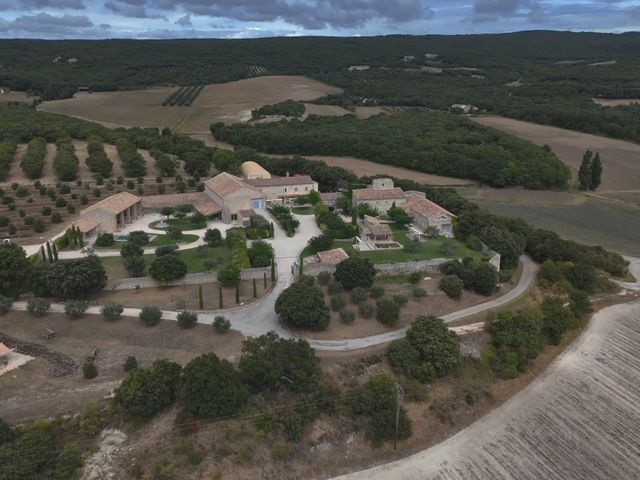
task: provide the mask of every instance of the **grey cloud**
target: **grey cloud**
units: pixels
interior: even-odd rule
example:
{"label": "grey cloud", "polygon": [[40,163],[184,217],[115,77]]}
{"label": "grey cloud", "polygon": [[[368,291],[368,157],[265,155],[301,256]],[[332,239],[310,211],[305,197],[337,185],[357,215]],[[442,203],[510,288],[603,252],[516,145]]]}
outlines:
{"label": "grey cloud", "polygon": [[536,0],[477,0],[473,7],[473,12],[472,21],[477,23],[497,21],[501,18],[506,18],[522,16],[526,16],[531,23],[541,23],[546,21],[544,7]]}
{"label": "grey cloud", "polygon": [[47,8],[52,9],[73,9],[82,10],[86,8],[82,1],[83,0],[18,0],[18,6],[22,9],[31,10]]}
{"label": "grey cloud", "polygon": [[204,16],[228,18],[241,21],[267,22],[281,19],[286,22],[310,29],[321,29],[327,27],[345,28],[361,26],[374,19],[396,22],[406,22],[412,20],[422,20],[432,18],[434,12],[424,4],[422,0],[276,0],[271,1],[257,0],[180,0],[152,0],[157,8],[164,10],[172,10],[178,5],[191,14]]}
{"label": "grey cloud", "polygon": [[182,16],[175,21],[175,24],[179,25],[183,27],[192,26],[191,17],[190,13]]}
{"label": "grey cloud", "polygon": [[0,24],[0,32],[9,33],[43,34],[56,36],[77,34],[79,30],[91,29],[94,25],[88,17],[84,16],[76,16],[70,15],[54,16],[47,13],[39,13],[35,15],[25,15],[18,17],[12,21],[3,20]]}
{"label": "grey cloud", "polygon": [[146,0],[116,0],[114,1],[110,0],[104,3],[105,8],[106,8],[114,13],[127,17],[138,18],[147,18],[151,19],[156,18],[166,18],[160,15],[148,13],[146,6]]}

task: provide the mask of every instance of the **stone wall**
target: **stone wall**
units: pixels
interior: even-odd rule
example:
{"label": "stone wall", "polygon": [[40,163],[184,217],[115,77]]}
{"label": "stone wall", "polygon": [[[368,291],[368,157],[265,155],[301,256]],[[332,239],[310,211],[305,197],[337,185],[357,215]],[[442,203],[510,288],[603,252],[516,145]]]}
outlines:
{"label": "stone wall", "polygon": [[[376,264],[375,267],[377,273],[381,275],[398,275],[409,274],[415,272],[437,272],[440,265],[448,261],[445,259],[435,259],[431,260]],[[303,272],[304,275],[316,276],[321,272],[335,273],[336,267],[332,265],[317,263],[305,264]],[[297,275],[299,271],[299,264],[297,260],[292,268],[292,272]]]}
{"label": "stone wall", "polygon": [[[105,290],[126,290],[138,288],[152,288],[160,286],[152,277],[144,277],[126,278],[109,281]],[[205,273],[186,274],[182,279],[170,282],[162,286],[169,286],[192,285],[203,283],[210,283],[217,282],[218,278],[217,272],[205,272]],[[254,279],[262,280],[265,273],[270,280],[271,276],[271,267],[261,267],[259,268],[249,268],[241,270],[241,280],[250,280]]]}
{"label": "stone wall", "polygon": [[482,253],[489,257],[489,263],[495,267],[497,271],[500,271],[500,266],[501,258],[500,254],[491,249],[487,245],[482,242]]}

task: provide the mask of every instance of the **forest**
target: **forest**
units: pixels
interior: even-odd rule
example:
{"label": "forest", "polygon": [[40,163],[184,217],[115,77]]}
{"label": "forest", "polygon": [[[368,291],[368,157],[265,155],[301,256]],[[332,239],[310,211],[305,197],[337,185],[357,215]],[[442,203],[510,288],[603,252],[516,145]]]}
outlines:
{"label": "forest", "polygon": [[[183,40],[161,41],[110,40],[98,41],[52,41],[0,40],[0,85],[49,99],[71,97],[81,85],[95,91],[142,88],[153,85],[183,86],[227,82],[255,76],[256,65],[264,75],[306,75],[344,89],[344,94],[320,100],[345,106],[366,105],[403,105],[447,109],[453,103],[472,104],[485,111],[525,120],[640,142],[640,106],[607,108],[597,105],[591,98],[640,98],[640,33],[611,34],[537,31],[496,35],[422,36],[401,36],[346,38],[305,37],[234,40]],[[365,71],[348,71],[350,65],[366,65],[372,68]],[[402,62],[402,56],[415,56],[414,61]]]}
{"label": "forest", "polygon": [[215,124],[210,129],[218,140],[248,147],[267,153],[310,155],[332,155],[357,157],[434,174],[471,179],[496,187],[521,186],[540,189],[563,188],[570,177],[569,171],[556,156],[540,147],[511,135],[476,124],[464,117],[440,112],[415,110],[388,115],[379,115],[363,120],[351,115],[338,118],[311,116],[302,122],[294,120],[252,125],[238,124],[231,125]]}

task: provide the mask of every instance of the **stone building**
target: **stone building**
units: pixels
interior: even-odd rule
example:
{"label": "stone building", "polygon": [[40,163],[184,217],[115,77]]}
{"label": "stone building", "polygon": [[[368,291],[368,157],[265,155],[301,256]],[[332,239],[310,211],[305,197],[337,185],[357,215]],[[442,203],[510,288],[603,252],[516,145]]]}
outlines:
{"label": "stone building", "polygon": [[95,232],[113,233],[128,224],[132,223],[137,219],[143,215],[142,203],[142,198],[127,192],[121,192],[104,199],[84,209],[80,213],[80,219],[76,224],[85,235],[89,236]]}
{"label": "stone building", "polygon": [[352,205],[355,209],[364,203],[375,209],[380,213],[386,213],[393,205],[400,206],[405,203],[405,195],[402,189],[394,186],[393,180],[386,178],[373,179],[372,185],[366,188],[353,190],[352,195]]}

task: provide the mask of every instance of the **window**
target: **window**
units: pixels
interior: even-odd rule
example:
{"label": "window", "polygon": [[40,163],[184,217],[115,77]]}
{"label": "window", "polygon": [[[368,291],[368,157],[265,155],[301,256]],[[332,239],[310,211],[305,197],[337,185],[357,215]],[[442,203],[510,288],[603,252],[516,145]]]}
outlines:
{"label": "window", "polygon": [[237,221],[238,217],[238,215],[236,214],[231,214],[231,221]]}
{"label": "window", "polygon": [[285,194],[287,191],[287,187],[285,187],[284,190]]}
{"label": "window", "polygon": [[307,185],[306,187],[305,185],[305,191],[309,190],[308,189]]}
{"label": "window", "polygon": [[298,191],[298,187],[294,187],[294,191],[298,192],[296,191]]}

